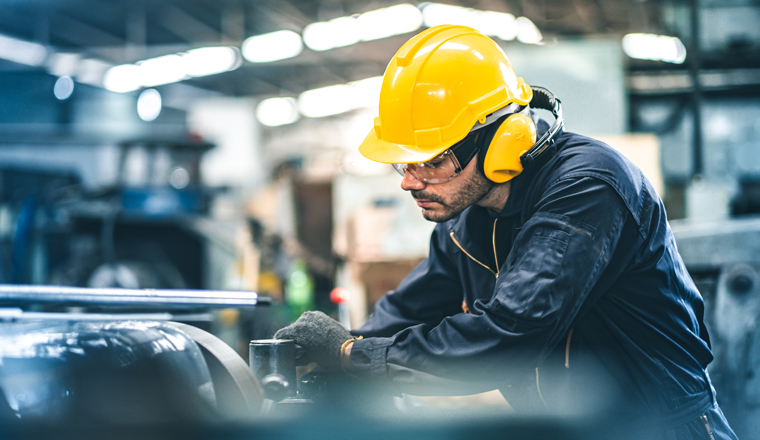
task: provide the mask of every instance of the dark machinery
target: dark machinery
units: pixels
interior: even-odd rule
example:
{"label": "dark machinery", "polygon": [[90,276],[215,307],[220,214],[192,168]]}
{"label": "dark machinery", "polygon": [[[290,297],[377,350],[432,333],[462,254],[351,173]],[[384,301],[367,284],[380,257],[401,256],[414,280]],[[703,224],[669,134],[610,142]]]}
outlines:
{"label": "dark machinery", "polygon": [[718,394],[718,401],[732,427],[741,439],[760,439],[760,327],[758,323],[760,319],[760,217],[746,217],[729,220],[696,223],[673,221],[672,227],[680,253],[705,300],[706,306],[705,321],[709,331],[715,359],[708,369]]}
{"label": "dark machinery", "polygon": [[[0,285],[0,354],[0,387],[4,398],[0,403],[0,417],[4,427],[28,427],[37,424],[90,426],[107,423],[142,425],[211,422],[246,419],[259,412],[263,398],[258,382],[246,363],[234,350],[208,332],[181,322],[209,319],[208,310],[219,308],[247,308],[271,304],[270,299],[251,292],[107,289],[42,286]],[[57,312],[33,312],[42,305],[70,308],[99,308],[107,313]],[[117,313],[138,308],[142,313]]]}

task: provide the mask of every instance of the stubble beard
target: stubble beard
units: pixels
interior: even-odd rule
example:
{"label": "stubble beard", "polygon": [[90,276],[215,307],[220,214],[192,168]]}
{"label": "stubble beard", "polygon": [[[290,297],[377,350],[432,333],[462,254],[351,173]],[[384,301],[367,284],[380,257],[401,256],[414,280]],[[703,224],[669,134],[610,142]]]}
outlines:
{"label": "stubble beard", "polygon": [[438,223],[443,223],[459,215],[463,210],[484,198],[495,184],[478,172],[472,174],[471,178],[463,182],[461,187],[458,191],[454,193],[449,202],[445,202],[443,198],[436,194],[428,193],[423,190],[412,190],[411,195],[416,199],[418,199],[436,202],[441,205],[441,209],[422,208],[422,215],[426,220]]}

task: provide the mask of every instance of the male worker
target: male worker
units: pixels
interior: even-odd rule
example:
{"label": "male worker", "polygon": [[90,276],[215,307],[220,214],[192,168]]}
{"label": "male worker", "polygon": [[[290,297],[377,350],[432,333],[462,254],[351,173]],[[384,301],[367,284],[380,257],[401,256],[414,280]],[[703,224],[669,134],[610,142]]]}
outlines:
{"label": "male worker", "polygon": [[[358,340],[321,312],[309,312],[274,336],[294,339],[322,366],[388,382],[401,392],[475,392],[498,388],[515,409],[553,414],[598,414],[647,438],[735,439],[720,410],[705,369],[712,359],[707,332],[703,323],[703,302],[678,253],[661,200],[639,169],[604,143],[562,130],[561,105],[548,90],[529,86],[517,76],[497,43],[468,27],[446,25],[430,28],[405,43],[390,62],[383,80],[378,118],[359,151],[374,161],[391,163],[403,176],[401,187],[412,194],[426,219],[438,223],[431,237],[429,256],[376,305],[375,313],[356,334],[364,337]],[[551,110],[557,119],[551,127],[529,110],[529,106]]]}

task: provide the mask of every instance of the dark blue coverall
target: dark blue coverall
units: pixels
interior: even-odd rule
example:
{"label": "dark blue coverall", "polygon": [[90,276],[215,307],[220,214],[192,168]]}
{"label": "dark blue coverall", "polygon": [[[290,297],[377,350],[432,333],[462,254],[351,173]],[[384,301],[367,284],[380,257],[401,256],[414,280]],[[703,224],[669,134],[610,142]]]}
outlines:
{"label": "dark blue coverall", "polygon": [[[536,411],[551,414],[605,414],[614,426],[637,426],[643,438],[736,439],[719,408],[706,369],[712,358],[708,335],[703,322],[704,302],[683,264],[667,221],[663,203],[641,171],[623,156],[602,142],[568,132],[561,134],[549,153],[514,179],[505,208],[499,213],[473,205],[448,222],[437,225],[432,235],[429,254],[396,288],[377,303],[373,316],[355,334],[365,336],[352,345],[351,362],[356,374],[387,382],[405,394],[465,394],[497,388],[517,411]],[[549,126],[540,120],[539,133]]]}

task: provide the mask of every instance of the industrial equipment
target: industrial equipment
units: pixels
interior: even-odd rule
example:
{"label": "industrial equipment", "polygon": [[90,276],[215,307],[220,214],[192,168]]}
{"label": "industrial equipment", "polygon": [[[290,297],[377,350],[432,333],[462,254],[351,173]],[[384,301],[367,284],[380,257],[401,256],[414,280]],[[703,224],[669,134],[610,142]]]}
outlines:
{"label": "industrial equipment", "polygon": [[[207,321],[211,319],[210,310],[222,308],[249,308],[271,304],[271,299],[249,292],[170,290],[97,289],[70,287],[19,285],[0,285],[0,387],[3,397],[0,401],[0,416],[4,427],[27,427],[39,423],[50,425],[146,424],[192,422],[217,422],[225,420],[248,419],[259,412],[263,398],[258,382],[244,360],[230,347],[210,333],[182,322]],[[41,307],[53,305],[69,312],[40,312]],[[96,308],[101,312],[89,313],[80,311]]]}
{"label": "industrial equipment", "polygon": [[757,323],[760,318],[760,218],[751,216],[722,220],[693,222],[676,220],[671,223],[680,254],[705,300],[705,323],[708,328],[715,360],[708,367],[721,408],[738,437],[744,439],[760,439],[760,328]]}

